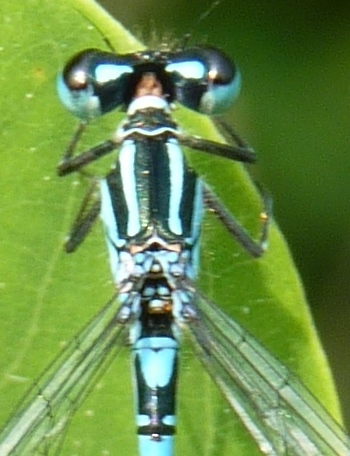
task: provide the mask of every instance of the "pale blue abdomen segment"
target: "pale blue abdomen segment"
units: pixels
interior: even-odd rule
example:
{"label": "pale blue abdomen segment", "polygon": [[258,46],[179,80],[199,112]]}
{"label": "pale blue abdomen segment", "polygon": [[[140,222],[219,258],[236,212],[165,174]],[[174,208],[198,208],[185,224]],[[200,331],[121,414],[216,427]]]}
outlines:
{"label": "pale blue abdomen segment", "polygon": [[141,455],[152,455],[168,456],[172,455],[172,444],[176,421],[176,388],[178,368],[178,341],[172,337],[140,337],[133,346],[134,361],[134,373],[136,385],[136,419],[140,450]]}
{"label": "pale blue abdomen segment", "polygon": [[139,456],[172,456],[174,448],[173,449],[174,440],[174,436],[162,436],[161,440],[157,441],[152,439],[148,436],[142,435],[138,435],[139,451]]}

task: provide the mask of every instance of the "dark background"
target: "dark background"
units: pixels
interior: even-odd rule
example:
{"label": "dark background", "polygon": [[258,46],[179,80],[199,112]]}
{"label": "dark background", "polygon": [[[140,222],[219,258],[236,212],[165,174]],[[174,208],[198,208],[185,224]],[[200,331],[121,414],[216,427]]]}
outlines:
{"label": "dark background", "polygon": [[350,426],[350,402],[348,391],[350,376],[350,322],[350,281],[349,277],[350,231],[350,150],[349,131],[350,107],[350,2],[308,0],[279,2],[268,0],[257,2],[223,0],[206,18],[199,19],[214,2],[199,0],[193,1],[171,0],[102,0],[102,4],[129,29],[146,42],[168,42],[187,33],[192,34],[191,43],[206,42],[221,48],[236,60],[243,75],[243,90],[239,101],[227,116],[259,153],[259,178],[273,193],[275,204],[275,217],[288,241],[305,286],[307,296],[334,373],[348,427]]}

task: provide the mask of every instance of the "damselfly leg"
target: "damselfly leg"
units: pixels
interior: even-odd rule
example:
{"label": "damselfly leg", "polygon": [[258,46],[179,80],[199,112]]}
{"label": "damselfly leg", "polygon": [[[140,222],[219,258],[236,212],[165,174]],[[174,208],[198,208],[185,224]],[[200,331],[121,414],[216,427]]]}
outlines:
{"label": "damselfly leg", "polygon": [[[261,223],[260,239],[256,242],[225,207],[208,185],[204,184],[203,194],[206,207],[215,214],[231,234],[248,253],[255,257],[261,256],[267,248],[268,240],[268,229],[272,214],[272,200],[269,194],[258,187],[263,204],[263,208],[259,216]],[[236,141],[238,146],[218,143],[200,138],[179,136],[179,143],[196,150],[226,157],[232,160],[250,163],[255,162],[256,158],[254,151],[231,129],[220,121],[221,128],[225,125],[226,136]],[[83,128],[79,127],[68,147],[66,152],[58,168],[58,175],[64,175],[82,170],[87,165],[118,148],[121,143],[110,141],[104,142],[74,157],[74,151],[77,145],[78,139],[85,128]],[[73,252],[85,236],[90,226],[98,216],[99,210],[99,196],[96,191],[97,183],[93,182],[84,199],[66,243],[66,252]]]}
{"label": "damselfly leg", "polygon": [[65,242],[65,249],[67,253],[74,252],[78,246],[82,243],[100,214],[100,210],[101,204],[98,183],[96,180],[92,180],[89,188],[83,200],[68,237]]}

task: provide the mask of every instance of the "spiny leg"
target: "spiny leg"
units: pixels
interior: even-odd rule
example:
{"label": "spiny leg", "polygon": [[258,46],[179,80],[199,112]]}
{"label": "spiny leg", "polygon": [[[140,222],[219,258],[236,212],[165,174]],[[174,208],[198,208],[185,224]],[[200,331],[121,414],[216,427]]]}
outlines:
{"label": "spiny leg", "polygon": [[233,142],[237,144],[240,148],[251,150],[253,149],[248,145],[248,144],[235,130],[232,126],[222,119],[216,118],[211,118],[212,122],[213,122],[220,132],[229,142]]}
{"label": "spiny leg", "polygon": [[76,217],[69,235],[65,243],[65,249],[67,253],[74,252],[77,248],[84,240],[90,231],[100,212],[100,207],[101,203],[99,194],[98,183],[97,181],[93,181],[81,204],[79,211]]}
{"label": "spiny leg", "polygon": [[62,163],[70,160],[72,157],[76,148],[77,144],[80,140],[86,128],[87,124],[86,122],[80,122],[69,143],[63,156],[61,161]]}
{"label": "spiny leg", "polygon": [[227,140],[227,144],[209,140],[192,136],[183,136],[179,135],[179,141],[182,145],[187,146],[195,150],[199,150],[210,154],[227,158],[236,161],[247,163],[256,163],[256,155],[254,151],[239,135],[233,128],[222,120],[217,118],[211,118],[214,124]]}
{"label": "spiny leg", "polygon": [[[237,240],[252,256],[257,257],[261,256],[266,250],[268,243],[268,235],[269,223],[272,216],[272,200],[270,196],[257,185],[259,191],[263,202],[263,210],[260,214],[261,224],[260,239],[257,241],[253,239],[226,208],[212,190],[206,185],[204,185],[204,201],[208,209],[214,213],[227,229]],[[232,149],[232,154],[224,155],[228,158],[241,161],[248,163],[252,163],[257,160],[254,152],[250,147],[231,126],[221,119],[213,118],[214,123],[229,143],[227,147]],[[243,159],[240,159],[240,153],[243,154]],[[238,151],[238,158],[236,158],[236,151]],[[223,156],[220,152],[218,155]]]}
{"label": "spiny leg", "polygon": [[70,142],[62,159],[57,168],[58,175],[61,176],[77,171],[91,162],[95,161],[111,152],[119,146],[119,142],[110,140],[105,141],[76,156],[73,155],[77,145],[86,127],[86,123],[80,123]]}
{"label": "spiny leg", "polygon": [[270,196],[261,191],[260,190],[263,203],[263,210],[260,214],[261,224],[260,239],[257,241],[253,239],[221,202],[215,193],[204,183],[203,190],[204,202],[207,208],[215,214],[232,236],[234,236],[241,246],[254,257],[260,257],[266,250],[268,243],[268,234],[269,222],[272,216],[272,200]]}
{"label": "spiny leg", "polygon": [[181,145],[186,146],[192,149],[218,156],[230,159],[236,161],[248,163],[254,163],[256,160],[256,155],[254,151],[249,146],[245,146],[230,144],[226,144],[192,136],[183,136],[179,135],[178,139]]}

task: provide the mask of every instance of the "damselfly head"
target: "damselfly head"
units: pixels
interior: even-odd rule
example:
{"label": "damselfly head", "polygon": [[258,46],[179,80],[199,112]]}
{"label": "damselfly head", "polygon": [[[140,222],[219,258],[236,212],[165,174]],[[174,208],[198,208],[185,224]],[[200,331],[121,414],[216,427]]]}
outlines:
{"label": "damselfly head", "polygon": [[63,71],[59,76],[57,84],[59,96],[65,107],[74,115],[85,121],[92,119],[118,108],[126,111],[131,102],[136,98],[145,95],[154,95],[165,99],[168,103],[177,102],[194,111],[209,115],[220,114],[232,104],[237,97],[240,89],[240,73],[234,64],[222,51],[210,46],[198,46],[176,52],[150,51],[121,55],[93,49],[84,50],[73,57],[66,65]]}

